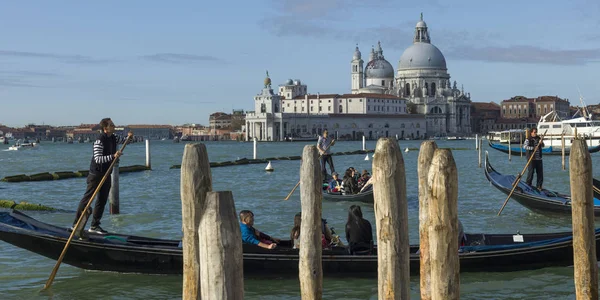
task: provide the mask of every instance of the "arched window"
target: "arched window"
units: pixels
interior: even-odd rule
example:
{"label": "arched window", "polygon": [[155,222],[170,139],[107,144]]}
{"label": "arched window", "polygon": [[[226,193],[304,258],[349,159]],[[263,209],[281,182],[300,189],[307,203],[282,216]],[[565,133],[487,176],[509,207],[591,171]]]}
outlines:
{"label": "arched window", "polygon": [[266,111],[266,104],[262,103],[261,106],[261,113],[265,113]]}
{"label": "arched window", "polygon": [[339,113],[343,113],[343,106],[341,105],[339,105]]}
{"label": "arched window", "polygon": [[436,85],[435,83],[431,83],[430,97],[431,96],[435,96],[436,94]]}
{"label": "arched window", "polygon": [[276,103],[274,107],[274,112],[277,113],[279,112],[279,107]]}
{"label": "arched window", "polygon": [[406,83],[405,88],[405,92],[407,96],[410,96],[410,84],[408,83]]}

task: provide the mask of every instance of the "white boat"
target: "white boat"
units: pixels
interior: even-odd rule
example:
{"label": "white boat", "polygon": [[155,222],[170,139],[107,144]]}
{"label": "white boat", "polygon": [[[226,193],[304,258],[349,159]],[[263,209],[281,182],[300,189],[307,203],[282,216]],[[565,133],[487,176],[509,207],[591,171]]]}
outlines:
{"label": "white boat", "polygon": [[39,145],[38,143],[26,143],[20,144],[22,143],[18,143],[14,145],[9,147],[8,150],[17,151],[24,150],[37,149]]}
{"label": "white boat", "polygon": [[555,112],[551,112],[541,117],[538,123],[538,134],[544,135],[544,143],[548,146],[561,146],[561,141],[564,135],[565,145],[566,148],[570,148],[572,140],[576,132],[579,137],[585,138],[587,145],[591,147],[600,145],[600,121],[593,120],[591,115],[584,108],[583,113],[583,116],[565,120],[562,120]]}

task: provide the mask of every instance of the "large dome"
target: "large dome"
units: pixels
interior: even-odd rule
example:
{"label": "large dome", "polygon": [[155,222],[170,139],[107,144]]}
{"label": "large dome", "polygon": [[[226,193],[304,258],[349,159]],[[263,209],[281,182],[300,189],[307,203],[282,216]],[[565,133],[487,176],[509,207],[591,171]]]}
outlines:
{"label": "large dome", "polygon": [[446,65],[446,61],[440,50],[435,46],[429,43],[421,42],[417,42],[404,51],[399,61],[398,70],[413,69],[447,69]]}
{"label": "large dome", "polygon": [[394,78],[394,71],[392,66],[387,60],[380,58],[371,61],[366,65],[365,70],[365,74],[366,78]]}

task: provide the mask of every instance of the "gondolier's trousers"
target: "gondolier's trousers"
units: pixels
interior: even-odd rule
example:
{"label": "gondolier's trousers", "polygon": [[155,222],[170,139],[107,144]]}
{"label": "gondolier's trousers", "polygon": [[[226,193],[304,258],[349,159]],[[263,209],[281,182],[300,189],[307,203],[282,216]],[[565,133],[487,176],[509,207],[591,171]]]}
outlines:
{"label": "gondolier's trousers", "polygon": [[335,172],[335,170],[333,162],[331,155],[322,155],[320,159],[321,165],[321,170],[323,175],[323,179],[326,179],[327,177],[326,163],[328,163],[330,168],[331,173]]}
{"label": "gondolier's trousers", "polygon": [[[100,189],[97,195],[97,200],[94,207],[93,212],[93,219],[91,223],[91,227],[99,226],[108,198],[111,185],[111,175],[108,176],[103,185]],[[93,199],[90,199],[93,194],[100,183],[104,175],[90,173],[87,178],[87,185],[85,193],[80,202],[77,210],[76,217],[73,224],[76,224],[83,210],[89,201],[93,201]]]}
{"label": "gondolier's trousers", "polygon": [[534,172],[536,173],[537,177],[537,182],[536,186],[538,189],[542,188],[543,184],[543,161],[541,160],[532,160],[529,166],[528,167],[528,172],[526,180],[526,183],[531,186],[532,186]]}

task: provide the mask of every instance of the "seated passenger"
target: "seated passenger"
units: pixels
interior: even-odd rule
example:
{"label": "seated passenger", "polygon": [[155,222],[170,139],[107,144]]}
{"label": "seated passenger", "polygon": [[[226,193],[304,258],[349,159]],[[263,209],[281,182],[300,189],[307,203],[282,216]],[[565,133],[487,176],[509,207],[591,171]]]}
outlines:
{"label": "seated passenger", "polygon": [[348,242],[350,254],[354,254],[356,251],[369,250],[373,242],[372,228],[370,222],[363,218],[362,212],[360,206],[356,205],[353,205],[349,207],[348,220],[345,227],[346,231],[346,238]]}
{"label": "seated passenger", "polygon": [[355,194],[359,192],[358,186],[356,181],[354,178],[354,173],[351,169],[347,169],[346,171],[342,182],[343,186],[343,193],[349,195]]}
{"label": "seated passenger", "polygon": [[363,171],[358,181],[358,187],[360,191],[363,188],[370,178],[369,174],[367,170],[363,170]]}
{"label": "seated passenger", "polygon": [[339,179],[338,174],[337,172],[332,172],[332,176],[333,178],[329,184],[328,186],[328,190],[327,191],[331,193],[340,193],[342,190],[342,180]]}
{"label": "seated passenger", "polygon": [[270,237],[270,236],[260,232],[253,227],[254,221],[254,216],[252,212],[248,210],[242,210],[239,215],[240,219],[240,227],[243,244],[252,244],[267,249],[274,249],[280,241],[279,239]]}
{"label": "seated passenger", "polygon": [[[300,245],[301,218],[301,213],[297,213],[294,218],[294,226],[291,231],[290,238],[293,242],[293,249],[299,249]],[[322,248],[324,249],[328,248],[332,240],[332,235],[331,231],[327,225],[327,221],[325,219],[321,219],[321,225],[322,229],[321,238]]]}

